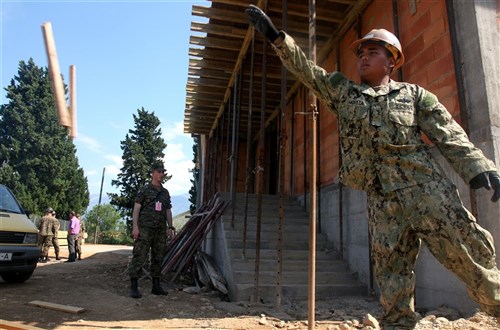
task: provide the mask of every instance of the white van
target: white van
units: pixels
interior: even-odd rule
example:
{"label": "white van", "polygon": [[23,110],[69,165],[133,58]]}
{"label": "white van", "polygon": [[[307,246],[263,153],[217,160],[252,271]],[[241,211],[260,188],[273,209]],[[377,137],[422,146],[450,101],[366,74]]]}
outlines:
{"label": "white van", "polygon": [[0,276],[5,282],[21,283],[29,279],[36,267],[41,251],[37,245],[38,237],[38,230],[34,224],[28,218],[24,210],[11,191],[4,185],[0,183]]}

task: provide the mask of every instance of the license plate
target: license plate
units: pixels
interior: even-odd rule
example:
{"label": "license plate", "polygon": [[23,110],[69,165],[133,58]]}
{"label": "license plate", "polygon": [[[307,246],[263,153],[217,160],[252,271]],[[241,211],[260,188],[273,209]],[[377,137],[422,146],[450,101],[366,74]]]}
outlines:
{"label": "license plate", "polygon": [[0,253],[0,261],[8,261],[12,260],[12,253]]}

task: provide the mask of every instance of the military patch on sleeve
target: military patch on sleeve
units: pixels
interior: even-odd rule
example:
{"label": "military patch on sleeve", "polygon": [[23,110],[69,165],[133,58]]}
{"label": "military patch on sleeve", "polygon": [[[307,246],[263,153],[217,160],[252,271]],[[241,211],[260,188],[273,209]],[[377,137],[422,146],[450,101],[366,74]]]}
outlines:
{"label": "military patch on sleeve", "polygon": [[336,72],[329,74],[329,78],[328,78],[331,84],[335,87],[341,84],[345,79],[345,78],[343,75]]}
{"label": "military patch on sleeve", "polygon": [[432,93],[428,91],[424,91],[424,92],[420,101],[420,108],[428,109],[432,109],[437,104],[438,100],[436,96]]}

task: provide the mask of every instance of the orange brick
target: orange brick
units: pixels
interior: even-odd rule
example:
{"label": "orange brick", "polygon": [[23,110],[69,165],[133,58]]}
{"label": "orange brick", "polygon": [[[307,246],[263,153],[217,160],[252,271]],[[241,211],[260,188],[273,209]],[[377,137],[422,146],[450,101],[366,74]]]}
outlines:
{"label": "orange brick", "polygon": [[431,83],[439,79],[443,76],[451,72],[454,72],[453,61],[452,57],[450,56],[442,56],[442,57],[438,59],[431,64],[426,68],[428,72],[428,82]]}
{"label": "orange brick", "polygon": [[428,13],[430,9],[434,4],[437,1],[429,0],[424,0],[422,1],[417,1],[417,14],[422,13]]}
{"label": "orange brick", "polygon": [[432,45],[432,46],[438,58],[439,56],[441,54],[447,54],[452,52],[451,45],[450,35],[448,33],[441,35]]}
{"label": "orange brick", "polygon": [[431,20],[434,21],[440,18],[445,18],[445,19],[447,23],[447,13],[446,8],[445,1],[434,1],[430,7],[429,9],[430,13]]}
{"label": "orange brick", "polygon": [[426,11],[418,18],[411,24],[410,33],[413,35],[419,35],[428,28],[431,23],[431,16],[429,11]]}
{"label": "orange brick", "polygon": [[432,22],[430,26],[423,32],[424,44],[426,47],[430,46],[442,35],[447,31],[443,18],[440,18],[433,22]]}

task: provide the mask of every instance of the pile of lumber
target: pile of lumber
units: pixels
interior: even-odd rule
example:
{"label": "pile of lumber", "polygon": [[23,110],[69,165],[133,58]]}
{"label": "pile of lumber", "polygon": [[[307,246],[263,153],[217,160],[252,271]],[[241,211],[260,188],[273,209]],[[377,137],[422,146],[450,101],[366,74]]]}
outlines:
{"label": "pile of lumber", "polygon": [[209,202],[198,209],[185,224],[169,245],[168,251],[163,260],[162,267],[162,275],[173,274],[169,282],[174,282],[178,275],[185,271],[193,262],[194,256],[205,238],[215,224],[216,220],[221,216],[228,203],[219,199],[216,194]]}

